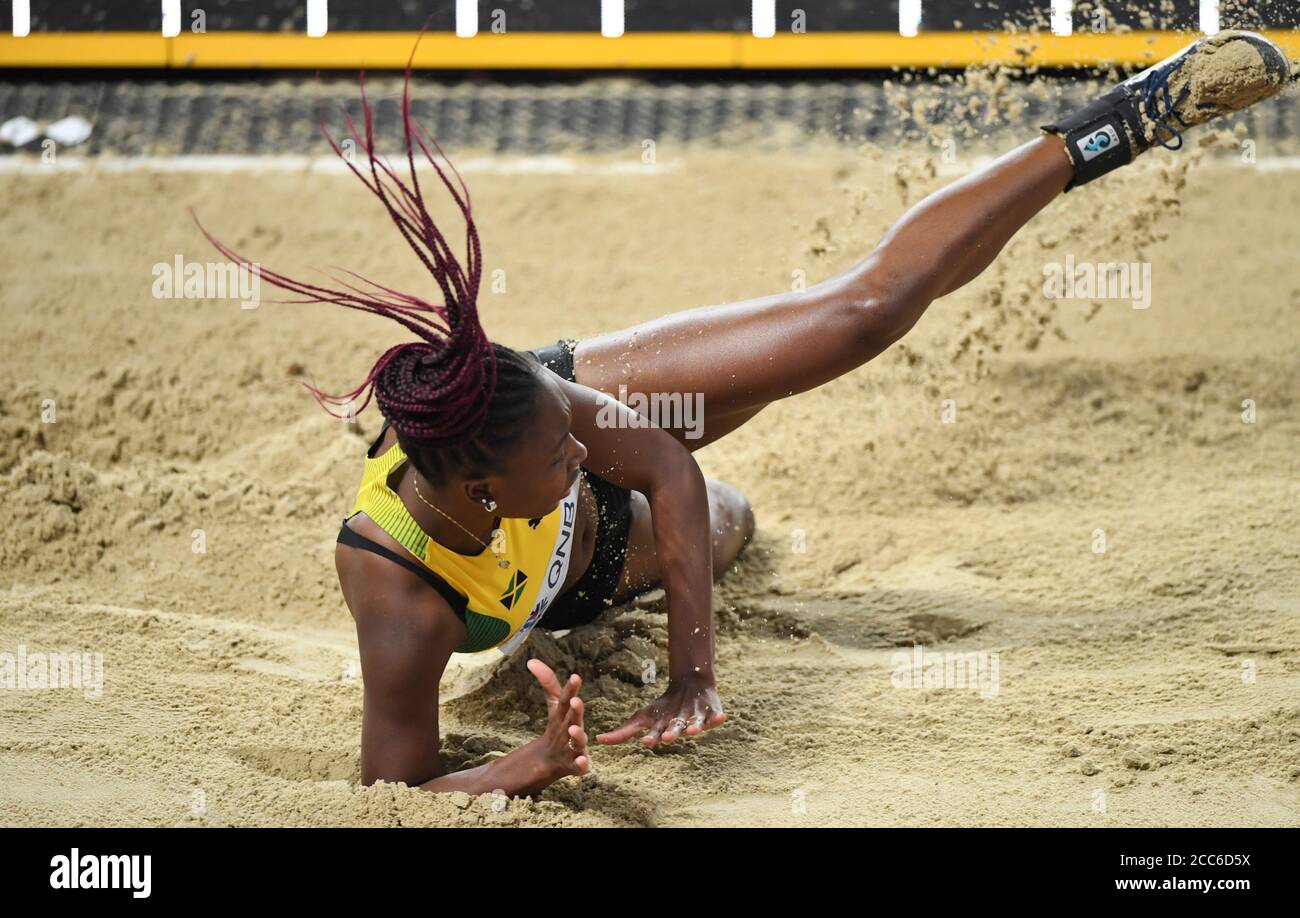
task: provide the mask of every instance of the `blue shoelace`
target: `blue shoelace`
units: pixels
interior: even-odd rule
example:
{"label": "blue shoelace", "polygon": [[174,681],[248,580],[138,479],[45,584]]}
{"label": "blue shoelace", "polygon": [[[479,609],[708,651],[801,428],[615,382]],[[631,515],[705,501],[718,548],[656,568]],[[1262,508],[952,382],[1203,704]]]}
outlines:
{"label": "blue shoelace", "polygon": [[1173,125],[1172,120],[1176,119],[1183,129],[1192,127],[1180,117],[1176,109],[1186,98],[1190,91],[1190,84],[1184,87],[1176,100],[1172,98],[1169,83],[1170,78],[1190,56],[1190,53],[1183,56],[1166,69],[1153,74],[1146,87],[1143,99],[1143,109],[1158,127],[1173,135],[1171,138],[1159,141],[1161,146],[1170,150],[1179,150],[1184,145],[1181,130]]}

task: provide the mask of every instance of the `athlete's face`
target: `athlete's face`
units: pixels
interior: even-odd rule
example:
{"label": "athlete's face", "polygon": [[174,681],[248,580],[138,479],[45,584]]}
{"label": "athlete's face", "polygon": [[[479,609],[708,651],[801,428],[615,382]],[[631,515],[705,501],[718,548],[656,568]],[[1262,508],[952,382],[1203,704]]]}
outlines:
{"label": "athlete's face", "polygon": [[524,436],[518,449],[501,474],[491,478],[490,489],[498,504],[496,513],[503,516],[530,519],[548,514],[560,503],[576,479],[580,466],[587,458],[587,449],[571,433],[572,405],[553,373],[540,373],[542,387],[531,428]]}

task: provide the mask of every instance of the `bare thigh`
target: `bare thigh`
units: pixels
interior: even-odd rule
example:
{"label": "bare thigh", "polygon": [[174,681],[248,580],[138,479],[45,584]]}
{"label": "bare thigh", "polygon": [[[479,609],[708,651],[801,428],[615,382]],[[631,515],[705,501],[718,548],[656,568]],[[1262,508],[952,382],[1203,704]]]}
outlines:
{"label": "bare thigh", "polygon": [[[766,403],[816,388],[868,362],[909,331],[932,302],[977,277],[1021,226],[1062,192],[1073,170],[1061,138],[1043,135],[918,202],[896,223],[870,255],[849,270],[802,291],[785,292],[728,304],[689,309],[580,341],[574,354],[576,382],[618,397],[619,386],[644,396],[686,394],[700,396],[706,443],[740,426]],[[686,430],[659,423],[691,449],[698,449],[702,440],[685,438]]]}
{"label": "bare thigh", "polygon": [[863,310],[847,301],[838,285],[826,283],[799,293],[777,294],[738,303],[685,310],[625,329],[580,340],[575,350],[575,381],[618,398],[621,385],[629,396],[681,395],[696,400],[703,408],[702,436],[695,438],[661,423],[693,452],[741,426],[772,401],[815,388],[859,366],[872,355],[864,340]]}

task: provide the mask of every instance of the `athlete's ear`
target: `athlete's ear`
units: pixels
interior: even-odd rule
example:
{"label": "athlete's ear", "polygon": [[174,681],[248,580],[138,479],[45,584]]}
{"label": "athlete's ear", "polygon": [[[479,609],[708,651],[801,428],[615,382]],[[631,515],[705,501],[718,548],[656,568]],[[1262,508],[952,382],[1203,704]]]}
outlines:
{"label": "athlete's ear", "polygon": [[486,511],[489,505],[496,499],[496,493],[493,487],[493,478],[473,478],[465,481],[462,486],[466,495],[470,500],[483,506]]}

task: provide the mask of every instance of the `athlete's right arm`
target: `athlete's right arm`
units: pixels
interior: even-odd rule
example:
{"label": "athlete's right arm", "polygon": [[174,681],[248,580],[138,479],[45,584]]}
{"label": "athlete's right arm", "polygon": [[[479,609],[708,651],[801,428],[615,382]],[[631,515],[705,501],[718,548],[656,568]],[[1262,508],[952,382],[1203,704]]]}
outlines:
{"label": "athlete's right arm", "polygon": [[538,659],[528,664],[547,696],[549,711],[548,726],[542,736],[483,766],[444,774],[439,757],[438,684],[452,652],[465,638],[465,628],[445,600],[414,575],[373,554],[339,546],[337,560],[341,581],[354,587],[343,591],[356,620],[364,687],[361,762],[363,785],[385,780],[436,792],[463,791],[472,795],[500,790],[510,796],[535,793],[567,774],[583,774],[589,769],[581,699],[576,696],[582,680],[576,674],[562,687],[551,670]]}

